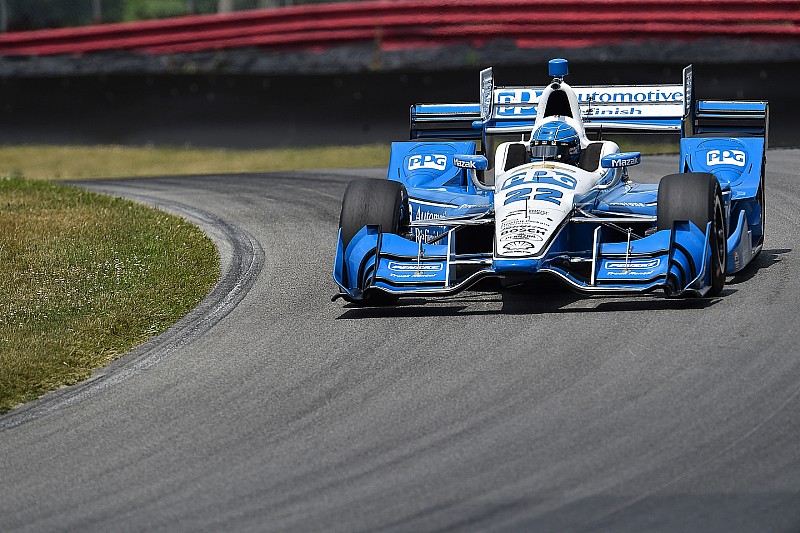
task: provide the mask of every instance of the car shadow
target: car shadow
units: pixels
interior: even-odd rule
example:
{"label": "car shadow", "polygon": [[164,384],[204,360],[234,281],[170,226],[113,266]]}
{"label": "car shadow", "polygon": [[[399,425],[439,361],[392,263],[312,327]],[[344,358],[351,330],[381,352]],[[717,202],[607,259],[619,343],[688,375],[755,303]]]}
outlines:
{"label": "car shadow", "polygon": [[773,265],[781,261],[781,256],[793,251],[789,248],[782,248],[780,249],[763,249],[757,258],[750,263],[741,271],[728,278],[725,285],[737,285],[745,282],[749,280],[762,270],[768,269]]}
{"label": "car shadow", "polygon": [[[459,316],[565,314],[603,312],[633,312],[667,310],[705,309],[716,304],[721,298],[667,298],[660,295],[613,295],[593,296],[573,292],[551,279],[543,278],[510,287],[503,287],[499,284],[468,290],[458,295],[439,298],[402,298],[395,305],[377,306],[346,304],[344,312],[336,319],[403,318]],[[734,293],[735,289],[727,288],[719,295],[722,297]],[[475,309],[487,303],[495,304],[493,309]]]}
{"label": "car shadow", "polygon": [[[659,292],[648,295],[627,294],[594,296],[576,293],[565,288],[552,286],[541,292],[534,286],[515,291],[507,290],[502,293],[503,307],[496,313],[511,314],[557,314],[607,312],[635,312],[661,310],[704,309],[718,302],[720,298],[667,298]],[[733,290],[725,290],[720,296],[734,292]]]}

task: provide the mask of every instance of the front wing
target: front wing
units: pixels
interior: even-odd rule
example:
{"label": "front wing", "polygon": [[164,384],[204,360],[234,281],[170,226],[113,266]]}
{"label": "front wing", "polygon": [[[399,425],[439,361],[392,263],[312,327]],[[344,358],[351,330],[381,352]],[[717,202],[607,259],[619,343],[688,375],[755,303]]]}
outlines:
{"label": "front wing", "polygon": [[533,258],[505,258],[490,254],[455,254],[458,225],[452,226],[440,242],[432,244],[417,243],[398,235],[382,233],[379,226],[368,225],[358,232],[346,247],[339,235],[333,276],[340,290],[333,299],[342,298],[353,303],[364,300],[379,292],[400,296],[443,296],[457,293],[488,277],[517,279],[542,275],[556,276],[572,289],[588,293],[643,293],[662,288],[668,296],[692,295],[704,296],[710,288],[711,279],[709,267],[711,250],[708,237],[711,224],[702,230],[690,222],[676,222],[672,230],[662,230],[632,242],[602,242],[602,226],[594,229],[592,249],[584,251],[558,250],[558,237],[544,256]]}

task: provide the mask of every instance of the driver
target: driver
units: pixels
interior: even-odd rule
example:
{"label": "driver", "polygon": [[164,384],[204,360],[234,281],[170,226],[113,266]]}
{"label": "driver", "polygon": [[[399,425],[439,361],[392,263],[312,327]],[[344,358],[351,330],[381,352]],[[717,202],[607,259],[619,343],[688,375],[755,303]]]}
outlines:
{"label": "driver", "polygon": [[540,161],[551,161],[577,165],[580,156],[581,148],[579,135],[575,128],[561,120],[555,120],[544,123],[533,132],[530,142],[530,151],[533,162]]}

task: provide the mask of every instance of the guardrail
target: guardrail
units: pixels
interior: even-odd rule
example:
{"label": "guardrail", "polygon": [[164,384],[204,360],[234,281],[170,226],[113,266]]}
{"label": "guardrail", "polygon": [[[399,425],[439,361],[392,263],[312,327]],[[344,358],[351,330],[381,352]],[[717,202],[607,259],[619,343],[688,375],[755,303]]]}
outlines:
{"label": "guardrail", "polygon": [[432,47],[467,42],[477,46],[499,39],[511,40],[518,48],[555,47],[574,48],[621,42],[652,40],[694,40],[712,37],[784,42],[795,41],[800,37],[800,0],[523,0],[467,1],[379,0],[361,2],[308,5],[215,15],[201,15],[132,23],[110,24],[86,27],[0,34],[0,56],[21,56],[90,53],[111,50],[123,50],[153,54],[170,54],[245,47],[258,47],[273,50],[298,49],[323,50],[340,45],[371,43],[383,50]]}

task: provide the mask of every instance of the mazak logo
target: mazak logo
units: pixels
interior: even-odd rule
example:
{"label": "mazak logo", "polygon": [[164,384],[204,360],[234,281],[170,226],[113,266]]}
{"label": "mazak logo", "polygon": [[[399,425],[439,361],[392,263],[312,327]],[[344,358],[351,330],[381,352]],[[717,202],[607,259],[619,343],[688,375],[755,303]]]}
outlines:
{"label": "mazak logo", "polygon": [[421,169],[425,169],[446,170],[448,157],[446,155],[434,154],[429,154],[427,155],[414,155],[409,157],[407,168],[411,171]]}
{"label": "mazak logo", "polygon": [[457,158],[454,158],[453,162],[456,167],[468,169],[476,169],[477,165],[476,161]]}
{"label": "mazak logo", "polygon": [[388,268],[393,271],[407,272],[412,271],[420,271],[435,272],[442,271],[443,265],[439,263],[405,263],[389,262]]}
{"label": "mazak logo", "polygon": [[726,164],[735,166],[744,167],[746,163],[746,155],[744,151],[731,149],[729,150],[721,150],[715,149],[707,152],[706,160],[707,166],[713,166]]}
{"label": "mazak logo", "polygon": [[661,262],[660,258],[656,258],[649,260],[619,261],[607,261],[604,267],[608,270],[636,270],[645,269],[652,270],[658,267]]}
{"label": "mazak logo", "polygon": [[641,157],[627,157],[629,158],[612,159],[612,168],[618,168],[630,166],[635,165],[640,163]]}

